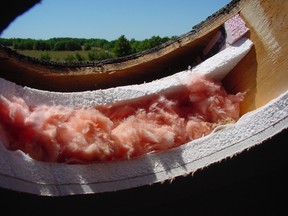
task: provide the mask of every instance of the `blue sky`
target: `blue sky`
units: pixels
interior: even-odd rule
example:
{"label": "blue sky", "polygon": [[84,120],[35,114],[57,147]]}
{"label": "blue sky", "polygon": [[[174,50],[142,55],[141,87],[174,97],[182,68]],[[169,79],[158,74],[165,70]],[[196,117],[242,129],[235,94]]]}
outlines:
{"label": "blue sky", "polygon": [[36,5],[25,13],[16,18],[4,31],[0,36],[4,38],[22,38],[45,39],[56,37],[96,38],[111,40],[117,39],[120,35],[125,35],[127,39],[143,40],[155,36],[168,37],[181,35],[190,31],[192,27],[202,21],[215,12],[230,2],[232,0],[133,0],[42,0],[42,2]]}

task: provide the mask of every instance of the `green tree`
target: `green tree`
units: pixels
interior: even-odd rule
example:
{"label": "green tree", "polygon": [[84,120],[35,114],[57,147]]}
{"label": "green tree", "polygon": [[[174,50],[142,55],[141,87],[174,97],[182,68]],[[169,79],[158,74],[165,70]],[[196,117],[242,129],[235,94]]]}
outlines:
{"label": "green tree", "polygon": [[128,41],[124,35],[121,35],[116,41],[114,46],[113,51],[117,57],[121,57],[126,56],[132,53],[132,48],[129,41]]}
{"label": "green tree", "polygon": [[0,38],[0,44],[4,45],[5,46],[13,46],[13,39]]}
{"label": "green tree", "polygon": [[136,51],[137,52],[143,51],[149,49],[150,49],[150,44],[149,39],[144,39],[146,40],[141,41],[137,44]]}
{"label": "green tree", "polygon": [[91,50],[92,47],[91,47],[90,43],[85,43],[84,46],[84,50],[86,51]]}
{"label": "green tree", "polygon": [[55,43],[54,46],[54,50],[57,51],[61,51],[65,50],[65,43],[66,45],[65,41],[59,41]]}
{"label": "green tree", "polygon": [[80,43],[75,40],[71,39],[67,40],[60,40],[55,43],[54,48],[55,51],[65,51],[63,50],[73,51],[82,50],[82,48],[80,44]]}
{"label": "green tree", "polygon": [[130,44],[132,49],[132,53],[135,53],[139,51],[139,48],[138,48],[140,44],[140,41],[138,41],[133,38],[130,40]]}
{"label": "green tree", "polygon": [[65,48],[65,50],[74,51],[78,50],[82,50],[82,48],[80,44],[81,43],[76,42],[78,41],[72,40],[68,40],[70,41],[66,41]]}
{"label": "green tree", "polygon": [[34,43],[35,42],[29,39],[25,40],[20,40],[16,41],[13,43],[13,47],[14,49],[25,50],[33,50]]}
{"label": "green tree", "polygon": [[34,50],[43,50],[41,51],[47,50],[51,50],[50,44],[46,41],[42,40],[36,40],[33,47]]}
{"label": "green tree", "polygon": [[93,48],[94,47],[102,48],[102,50],[104,46],[108,43],[109,43],[107,40],[103,39],[93,39],[92,44]]}

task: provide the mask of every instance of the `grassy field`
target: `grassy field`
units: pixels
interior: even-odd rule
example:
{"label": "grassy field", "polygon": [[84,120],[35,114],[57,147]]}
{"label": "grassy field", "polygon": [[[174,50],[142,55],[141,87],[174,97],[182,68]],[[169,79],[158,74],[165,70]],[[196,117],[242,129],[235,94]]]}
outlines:
{"label": "grassy field", "polygon": [[44,60],[59,61],[91,61],[89,60],[95,61],[115,57],[113,53],[109,51],[98,48],[92,48],[91,50],[87,51],[83,50],[79,51],[47,51],[27,50],[17,50],[17,52],[21,53],[21,54]]}

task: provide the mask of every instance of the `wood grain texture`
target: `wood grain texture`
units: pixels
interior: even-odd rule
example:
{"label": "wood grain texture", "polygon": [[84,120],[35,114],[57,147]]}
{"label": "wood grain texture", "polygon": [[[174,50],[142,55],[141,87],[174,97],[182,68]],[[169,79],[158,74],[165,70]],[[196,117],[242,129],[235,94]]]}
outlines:
{"label": "wood grain texture", "polygon": [[273,1],[273,0],[258,1],[249,0],[245,1],[242,1],[240,12],[241,17],[245,20],[246,24],[250,30],[249,35],[254,44],[254,48],[243,60],[240,64],[236,66],[232,72],[224,80],[225,86],[233,92],[242,91],[247,91],[247,95],[245,100],[242,105],[242,112],[245,113],[260,107],[281,94],[288,90],[288,60],[287,56],[288,50],[287,42],[288,26],[288,20],[287,16],[288,6],[288,1],[282,0]]}

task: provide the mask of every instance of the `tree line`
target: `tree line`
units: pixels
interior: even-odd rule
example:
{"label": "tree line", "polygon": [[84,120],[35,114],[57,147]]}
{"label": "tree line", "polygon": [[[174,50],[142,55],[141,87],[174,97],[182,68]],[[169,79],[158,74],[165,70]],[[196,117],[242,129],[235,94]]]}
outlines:
{"label": "tree line", "polygon": [[[124,36],[126,35],[121,35],[118,39],[110,41],[103,39],[96,38],[92,39],[78,38],[71,38],[67,37],[57,38],[53,38],[45,40],[16,38],[0,38],[0,43],[7,46],[11,47],[16,50],[26,50],[49,51],[77,51],[84,50],[88,51],[94,48],[99,48],[114,53],[114,56],[119,57],[127,56],[127,55],[139,52],[156,47],[174,38],[175,37],[168,37],[152,36],[151,38],[143,40],[137,40],[133,39],[129,40]],[[111,58],[111,56],[107,56],[107,58]]]}

